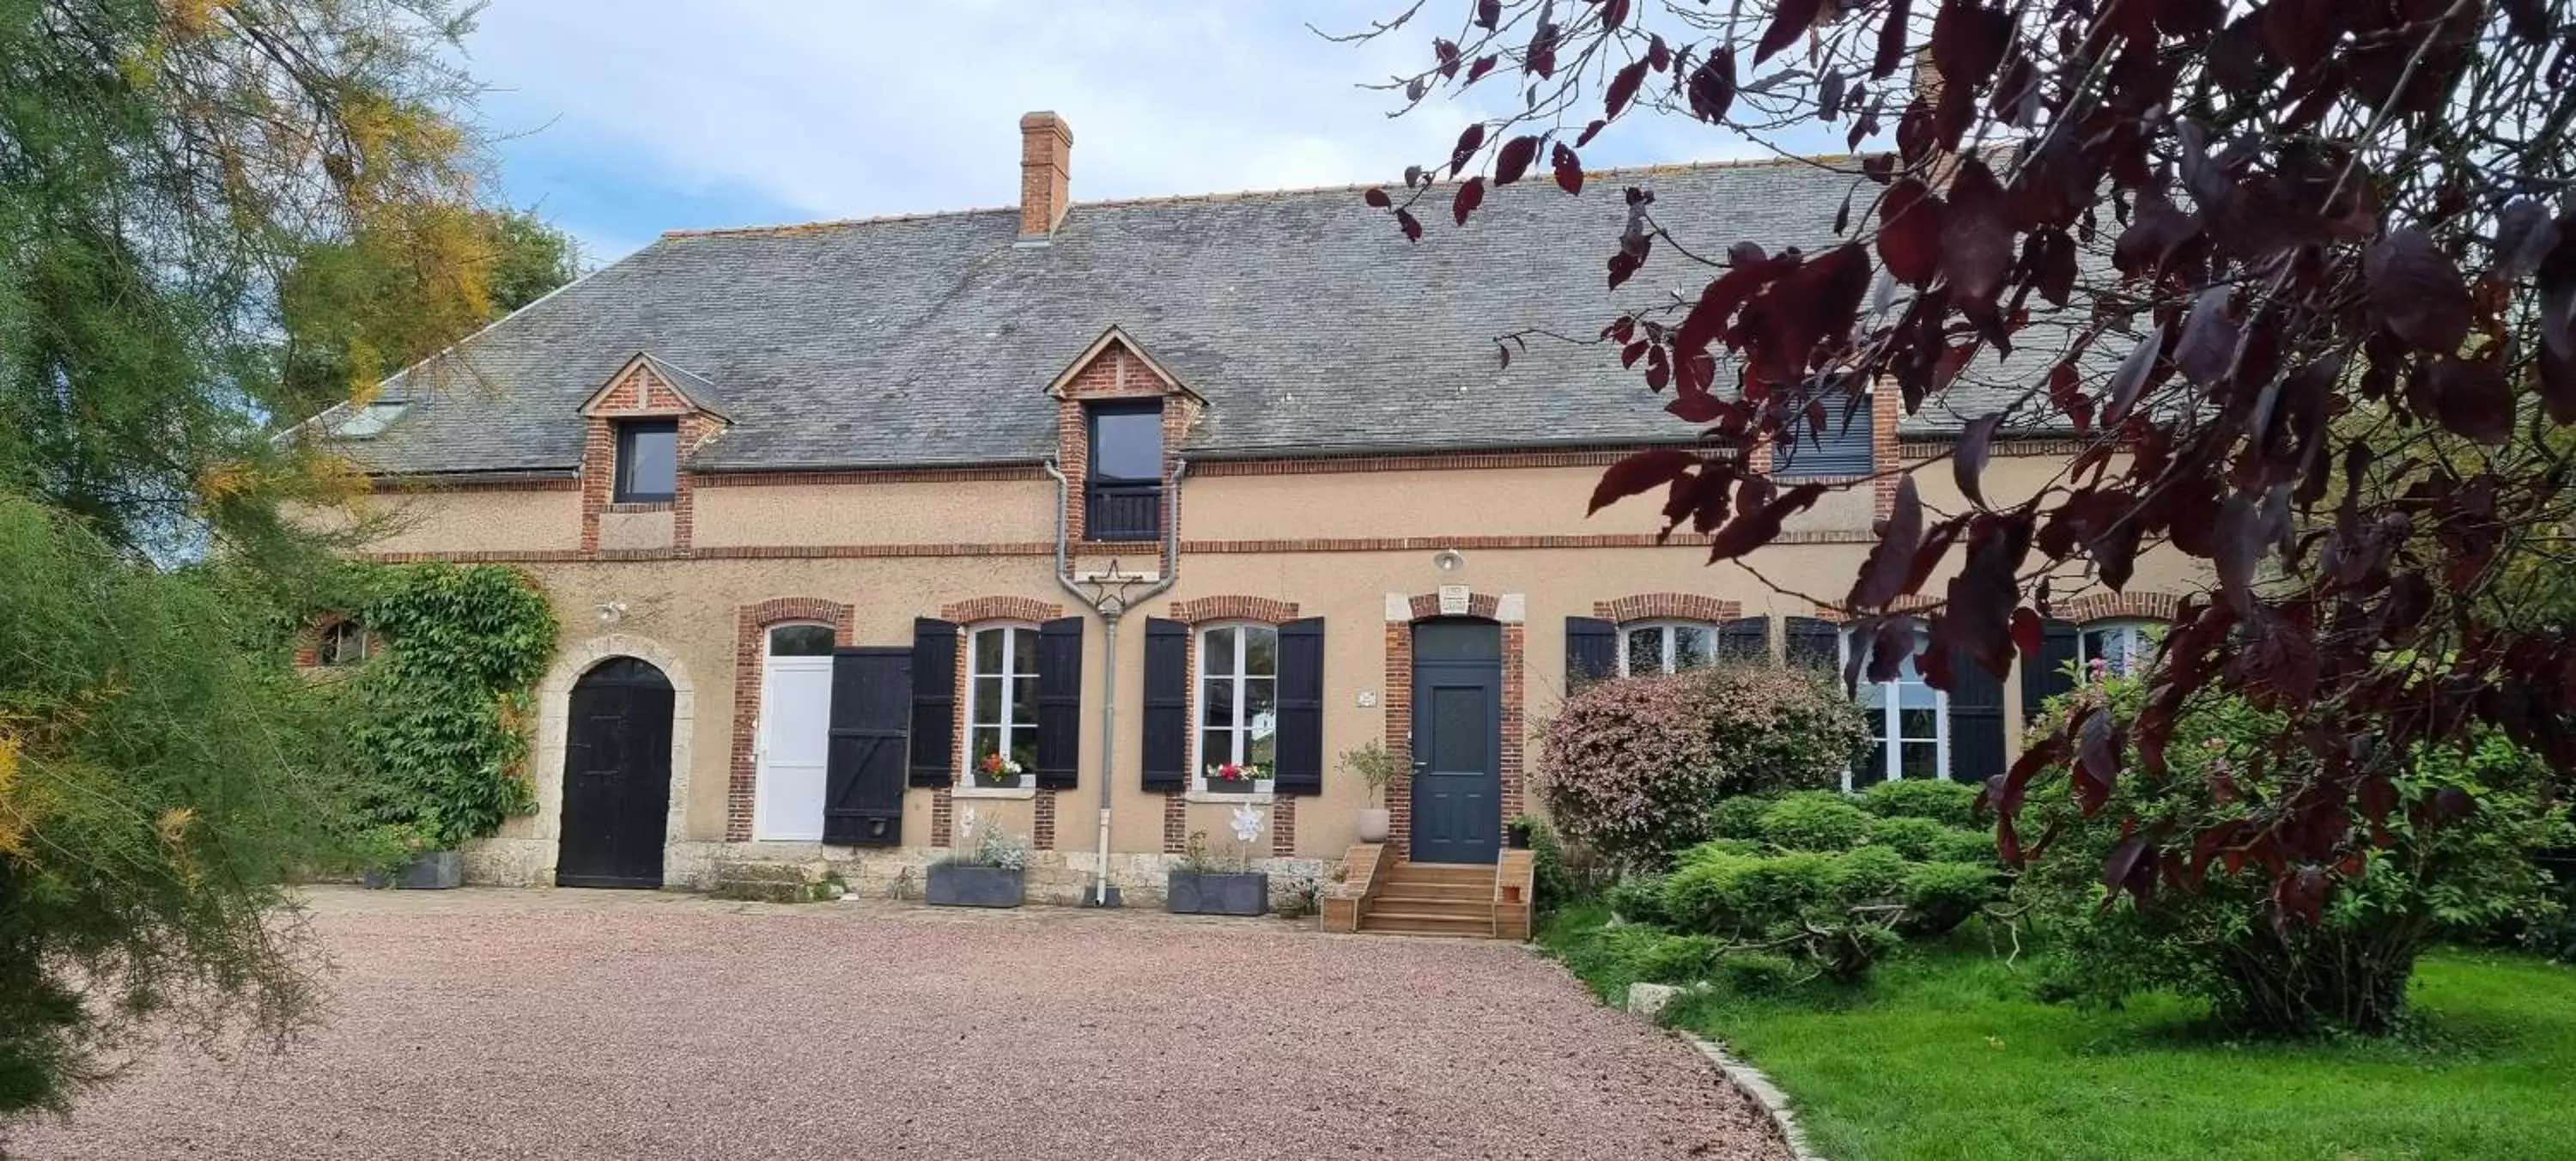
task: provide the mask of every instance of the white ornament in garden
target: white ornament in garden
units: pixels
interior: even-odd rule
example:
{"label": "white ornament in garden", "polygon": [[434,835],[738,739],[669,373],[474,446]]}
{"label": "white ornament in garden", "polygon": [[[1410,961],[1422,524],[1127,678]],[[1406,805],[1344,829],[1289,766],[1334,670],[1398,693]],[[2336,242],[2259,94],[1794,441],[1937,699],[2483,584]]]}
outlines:
{"label": "white ornament in garden", "polygon": [[1246,804],[1236,808],[1232,815],[1231,828],[1238,841],[1248,844],[1254,841],[1261,834],[1265,824],[1264,812],[1256,806]]}

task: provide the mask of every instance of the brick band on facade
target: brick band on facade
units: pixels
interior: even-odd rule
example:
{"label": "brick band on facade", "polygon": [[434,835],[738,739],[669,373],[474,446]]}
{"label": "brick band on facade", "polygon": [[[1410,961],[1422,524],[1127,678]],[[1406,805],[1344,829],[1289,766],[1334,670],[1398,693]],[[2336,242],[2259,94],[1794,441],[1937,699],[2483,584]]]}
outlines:
{"label": "brick band on facade", "polygon": [[1167,611],[1168,619],[1192,625],[1221,621],[1251,621],[1276,625],[1298,618],[1298,603],[1254,596],[1221,595],[1172,602]]}
{"label": "brick band on facade", "polygon": [[1594,616],[1618,624],[1651,619],[1667,619],[1718,622],[1734,620],[1742,615],[1741,602],[1696,594],[1662,592],[1633,595],[1594,603]]}
{"label": "brick band on facade", "polygon": [[814,623],[832,626],[836,645],[854,645],[854,606],[819,598],[785,597],[744,606],[738,610],[732,734],[729,761],[725,837],[727,842],[745,842],[753,839],[757,776],[757,731],[765,676],[767,631],[781,624]]}

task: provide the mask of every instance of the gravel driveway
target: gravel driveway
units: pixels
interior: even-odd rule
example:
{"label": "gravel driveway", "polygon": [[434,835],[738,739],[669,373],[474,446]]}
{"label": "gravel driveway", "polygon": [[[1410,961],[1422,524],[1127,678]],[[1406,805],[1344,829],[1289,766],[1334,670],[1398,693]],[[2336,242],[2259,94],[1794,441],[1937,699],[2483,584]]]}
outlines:
{"label": "gravel driveway", "polygon": [[10,1158],[1323,1158],[1784,1158],[1748,1109],[1689,1048],[1595,1004],[1561,969],[1514,945],[1326,934],[1269,920],[1209,922],[1052,909],[976,913],[850,903],[777,907],[638,893],[465,891],[433,894],[324,890],[314,896],[315,924],[338,963],[328,1024],[288,1053],[174,1051],[147,1059],[64,1121],[28,1125],[5,1139]]}

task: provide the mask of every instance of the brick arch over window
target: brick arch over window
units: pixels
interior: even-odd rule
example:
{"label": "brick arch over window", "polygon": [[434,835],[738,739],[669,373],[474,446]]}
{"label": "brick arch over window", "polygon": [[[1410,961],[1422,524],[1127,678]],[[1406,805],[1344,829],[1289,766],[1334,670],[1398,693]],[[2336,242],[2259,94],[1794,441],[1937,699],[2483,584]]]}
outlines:
{"label": "brick arch over window", "polygon": [[[1524,752],[1526,739],[1525,684],[1525,598],[1519,594],[1470,593],[1465,616],[1498,622],[1501,632],[1500,814],[1505,821],[1525,812]],[[1417,595],[1387,594],[1385,631],[1384,744],[1400,767],[1410,767],[1413,681],[1412,627],[1415,622],[1443,616],[1438,592]],[[1387,786],[1386,803],[1390,820],[1389,841],[1399,860],[1410,860],[1410,781],[1405,779]]]}
{"label": "brick arch over window", "polygon": [[2078,624],[2114,619],[2147,619],[2172,622],[2182,597],[2176,594],[2148,591],[2094,593],[2058,602],[2053,609],[2056,618]]}
{"label": "brick arch over window", "polygon": [[1296,619],[1299,613],[1298,603],[1245,595],[1216,595],[1193,600],[1172,602],[1167,613],[1169,619],[1192,625],[1231,620],[1277,624]]}
{"label": "brick arch over window", "polygon": [[[1944,602],[1942,597],[1924,594],[1915,594],[1898,597],[1885,610],[1890,613],[1926,613],[1936,611]],[[1838,606],[1815,605],[1812,615],[1815,619],[1839,623],[1847,622],[1857,619],[1857,615]]]}
{"label": "brick arch over window", "polygon": [[1662,592],[1633,595],[1594,603],[1594,616],[1619,624],[1642,620],[1661,619],[1689,620],[1714,623],[1733,620],[1742,616],[1741,602],[1695,594]]}
{"label": "brick arch over window", "polygon": [[294,667],[301,669],[311,669],[321,667],[320,648],[325,636],[338,626],[356,620],[350,612],[334,610],[316,615],[295,639],[292,660]]}
{"label": "brick arch over window", "polygon": [[753,838],[754,789],[757,777],[756,746],[757,719],[761,710],[768,630],[780,624],[815,623],[831,625],[837,646],[854,644],[854,606],[821,598],[783,597],[739,607],[738,618],[732,732],[729,762],[725,837],[728,842],[747,842]]}
{"label": "brick arch over window", "polygon": [[1005,620],[1037,623],[1062,617],[1065,613],[1061,605],[1018,596],[986,596],[943,605],[939,614],[940,619],[963,625],[984,621]]}

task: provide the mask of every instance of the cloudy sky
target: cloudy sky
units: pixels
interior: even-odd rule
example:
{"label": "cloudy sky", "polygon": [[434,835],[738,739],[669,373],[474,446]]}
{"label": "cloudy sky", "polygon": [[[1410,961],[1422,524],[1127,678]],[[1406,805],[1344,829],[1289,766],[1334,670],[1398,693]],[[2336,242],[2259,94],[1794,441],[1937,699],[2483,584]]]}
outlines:
{"label": "cloudy sky", "polygon": [[[1474,109],[1443,102],[1394,120],[1395,94],[1361,89],[1427,57],[1431,29],[1417,26],[1369,47],[1330,43],[1305,26],[1353,32],[1400,9],[1404,0],[1131,0],[878,2],[874,0],[494,0],[466,45],[471,70],[490,87],[482,114],[501,142],[503,195],[534,206],[579,238],[592,265],[615,260],[667,229],[772,223],[1015,204],[1019,114],[1056,109],[1075,130],[1072,182],[1076,200],[1397,180],[1407,163],[1441,158]],[[1756,150],[1713,129],[1670,121],[1606,135],[1584,154],[1591,166],[1751,156]]]}

